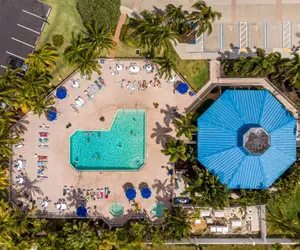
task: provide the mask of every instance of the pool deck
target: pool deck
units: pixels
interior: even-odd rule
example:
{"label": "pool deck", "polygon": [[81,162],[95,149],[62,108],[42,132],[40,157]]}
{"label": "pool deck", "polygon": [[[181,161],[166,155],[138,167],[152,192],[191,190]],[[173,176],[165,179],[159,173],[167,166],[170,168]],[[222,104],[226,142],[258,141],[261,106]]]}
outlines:
{"label": "pool deck", "polygon": [[[64,86],[68,91],[68,98],[56,102],[55,106],[59,113],[57,120],[50,122],[43,116],[39,117],[30,113],[25,118],[27,131],[23,135],[25,148],[16,149],[12,161],[16,160],[21,155],[26,162],[26,168],[22,170],[26,177],[24,184],[17,186],[13,186],[19,193],[23,190],[36,201],[37,215],[43,217],[61,217],[76,216],[75,211],[80,202],[71,192],[63,196],[63,186],[85,189],[109,188],[110,192],[108,199],[90,200],[87,203],[90,217],[101,217],[113,225],[122,224],[128,219],[137,215],[131,207],[125,195],[124,189],[128,185],[133,185],[137,190],[136,201],[140,203],[144,215],[148,216],[150,220],[156,220],[151,215],[151,206],[160,200],[167,207],[171,207],[172,188],[171,179],[166,169],[173,167],[168,163],[168,157],[163,155],[160,151],[165,144],[167,137],[175,135],[174,128],[170,121],[172,107],[178,107],[178,112],[183,112],[185,108],[195,101],[195,97],[173,93],[174,85],[161,79],[162,87],[158,88],[151,86],[145,91],[131,91],[125,88],[121,88],[120,80],[153,80],[155,72],[149,74],[144,70],[132,76],[125,68],[117,74],[112,75],[112,71],[115,67],[116,61],[106,59],[102,69],[102,77],[107,85],[98,92],[92,100],[88,100],[83,91],[98,78],[98,74],[94,72],[91,81],[82,78],[77,72],[72,79],[79,79],[80,88],[72,88],[71,80],[65,82]],[[69,138],[76,130],[105,130],[109,129],[118,109],[146,109],[146,164],[139,172],[77,172],[69,164]],[[34,154],[48,156],[48,168],[43,172],[48,178],[42,181],[37,180],[37,159]],[[39,132],[44,132],[38,127],[44,124],[50,126],[49,133],[49,149],[39,149]],[[109,206],[115,201],[124,204],[124,216],[113,218],[109,212]],[[148,199],[142,199],[138,190],[141,183],[147,183],[152,191],[152,196]],[[75,103],[75,100],[79,95],[87,102],[84,106],[79,108],[79,113],[74,112],[70,105]],[[68,207],[65,211],[59,212],[54,204],[60,199],[64,199]],[[121,60],[125,67],[129,67],[130,62],[134,62],[141,68],[145,65],[144,61]],[[46,210],[42,212],[41,200],[47,196],[51,201]],[[19,173],[16,168],[12,168],[12,182],[16,184],[16,177]],[[24,194],[19,196],[12,193],[12,200],[16,202],[17,200],[24,201]],[[98,121],[101,116],[105,117],[105,122]],[[155,101],[159,106],[156,110],[153,105]],[[69,129],[65,128],[68,123],[73,124]]]}

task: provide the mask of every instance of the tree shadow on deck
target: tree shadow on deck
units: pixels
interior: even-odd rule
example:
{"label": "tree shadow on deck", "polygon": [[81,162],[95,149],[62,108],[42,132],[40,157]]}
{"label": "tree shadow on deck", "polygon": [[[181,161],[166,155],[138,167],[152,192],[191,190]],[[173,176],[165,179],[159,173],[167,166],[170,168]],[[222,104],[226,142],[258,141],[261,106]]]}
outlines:
{"label": "tree shadow on deck", "polygon": [[156,144],[160,144],[164,147],[167,142],[172,136],[167,133],[169,133],[174,130],[168,127],[162,127],[157,121],[156,124],[156,128],[153,128],[153,132],[150,137],[152,138],[156,138]]}

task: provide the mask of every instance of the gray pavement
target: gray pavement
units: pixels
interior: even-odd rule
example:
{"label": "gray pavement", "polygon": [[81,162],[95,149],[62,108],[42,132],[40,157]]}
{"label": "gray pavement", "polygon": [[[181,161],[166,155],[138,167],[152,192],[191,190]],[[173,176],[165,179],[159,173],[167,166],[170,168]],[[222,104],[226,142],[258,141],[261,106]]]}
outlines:
{"label": "gray pavement", "polygon": [[4,69],[6,65],[6,61],[9,56],[13,56],[22,59],[26,58],[28,54],[34,50],[45,23],[45,21],[50,12],[50,7],[36,0],[0,0],[0,32],[1,36],[0,43],[0,73],[4,72]]}

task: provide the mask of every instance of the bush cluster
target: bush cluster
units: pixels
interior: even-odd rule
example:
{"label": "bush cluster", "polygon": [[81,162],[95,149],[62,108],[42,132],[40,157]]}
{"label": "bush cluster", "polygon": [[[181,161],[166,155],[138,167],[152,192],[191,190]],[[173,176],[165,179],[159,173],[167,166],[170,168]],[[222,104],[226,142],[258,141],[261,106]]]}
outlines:
{"label": "bush cluster", "polygon": [[79,12],[84,23],[88,23],[88,22],[92,23],[96,22],[99,26],[105,26],[110,29],[114,31],[117,25],[120,14],[120,0],[78,0],[77,3],[77,8]]}

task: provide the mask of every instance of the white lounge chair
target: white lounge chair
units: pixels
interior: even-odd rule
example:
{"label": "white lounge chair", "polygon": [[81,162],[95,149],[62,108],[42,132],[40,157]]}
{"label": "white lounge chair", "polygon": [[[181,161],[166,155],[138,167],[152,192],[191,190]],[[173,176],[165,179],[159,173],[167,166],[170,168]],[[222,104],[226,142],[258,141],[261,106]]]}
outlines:
{"label": "white lounge chair", "polygon": [[76,106],[78,107],[82,107],[83,105],[77,98],[75,101]]}
{"label": "white lounge chair", "polygon": [[80,96],[76,99],[78,100],[83,104],[81,105],[85,105],[86,104],[85,100],[81,97]]}

